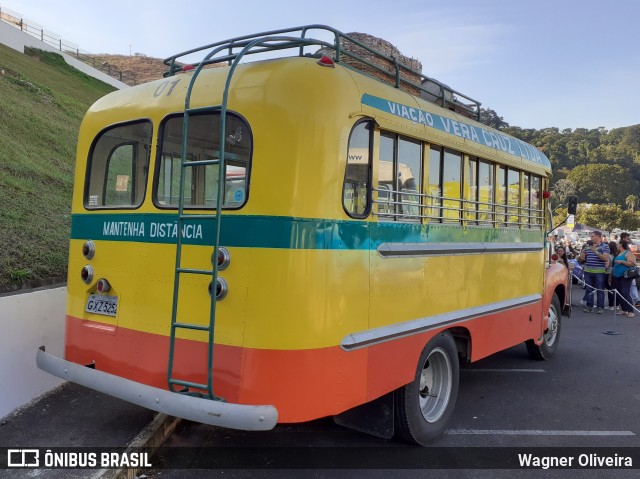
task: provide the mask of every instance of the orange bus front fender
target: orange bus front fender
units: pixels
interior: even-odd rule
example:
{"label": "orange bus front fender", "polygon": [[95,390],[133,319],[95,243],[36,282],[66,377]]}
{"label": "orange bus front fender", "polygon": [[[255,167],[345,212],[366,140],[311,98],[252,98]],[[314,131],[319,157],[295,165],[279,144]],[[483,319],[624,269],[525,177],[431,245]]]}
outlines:
{"label": "orange bus front fender", "polygon": [[557,294],[562,311],[569,315],[571,304],[569,289],[569,278],[568,269],[563,265],[559,263],[552,263],[545,271],[545,276],[543,296],[543,317],[541,337],[547,327],[547,322],[549,319],[549,310],[554,294]]}

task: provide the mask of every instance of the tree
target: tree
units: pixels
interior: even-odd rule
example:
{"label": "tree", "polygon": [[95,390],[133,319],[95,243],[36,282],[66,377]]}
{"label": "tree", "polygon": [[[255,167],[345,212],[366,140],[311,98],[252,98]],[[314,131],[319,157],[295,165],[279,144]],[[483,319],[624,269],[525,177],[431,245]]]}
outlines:
{"label": "tree", "polygon": [[628,170],[618,165],[589,164],[577,166],[568,174],[567,179],[574,183],[576,186],[577,193],[581,202],[594,203],[598,204],[613,203],[619,205],[623,205],[627,196],[633,193],[634,189],[633,179]]}
{"label": "tree", "polygon": [[568,216],[568,212],[566,207],[559,207],[553,211],[553,216],[552,225],[554,226],[562,224],[567,220]]}
{"label": "tree", "polygon": [[490,127],[497,129],[501,129],[509,127],[509,123],[505,122],[503,117],[499,116],[494,110],[481,108],[480,111],[480,122]]}
{"label": "tree", "polygon": [[625,210],[621,212],[621,213],[618,225],[617,226],[618,228],[629,231],[633,231],[637,230],[640,226],[640,216],[636,213],[629,210]]}
{"label": "tree", "polygon": [[609,231],[619,226],[621,217],[623,211],[619,205],[593,205],[588,208],[583,208],[578,212],[577,219],[578,222],[589,226]]}
{"label": "tree", "polygon": [[576,185],[571,181],[567,179],[561,179],[556,182],[552,188],[551,198],[555,200],[553,204],[558,205],[565,203],[566,199],[571,196],[575,196],[577,192]]}
{"label": "tree", "polygon": [[635,208],[638,203],[638,197],[635,195],[630,195],[625,199],[625,203],[628,209],[632,212],[634,212]]}

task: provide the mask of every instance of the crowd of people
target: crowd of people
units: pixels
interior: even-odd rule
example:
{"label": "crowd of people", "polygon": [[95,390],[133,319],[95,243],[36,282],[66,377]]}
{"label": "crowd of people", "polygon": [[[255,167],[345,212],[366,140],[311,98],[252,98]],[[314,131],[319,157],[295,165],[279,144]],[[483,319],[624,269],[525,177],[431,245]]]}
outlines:
{"label": "crowd of people", "polygon": [[[616,314],[628,317],[635,317],[634,307],[640,306],[640,300],[636,283],[634,277],[627,277],[626,271],[636,266],[636,254],[630,249],[631,241],[629,233],[621,233],[619,237],[615,234],[610,242],[598,231],[593,231],[588,240],[578,253],[569,242],[557,244],[555,251],[557,255],[557,260],[571,270],[569,260],[576,257],[582,268],[585,287],[585,294],[580,303],[585,306],[584,312],[602,314],[604,309],[616,310]],[[620,294],[623,300],[616,301],[616,291]],[[605,295],[609,305],[605,307]]]}

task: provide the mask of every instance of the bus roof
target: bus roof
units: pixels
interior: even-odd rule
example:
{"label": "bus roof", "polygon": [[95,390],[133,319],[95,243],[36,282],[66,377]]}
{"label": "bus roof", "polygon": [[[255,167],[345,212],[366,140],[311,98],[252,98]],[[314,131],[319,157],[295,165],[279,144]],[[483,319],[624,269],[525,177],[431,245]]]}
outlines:
{"label": "bus roof", "polygon": [[[344,39],[351,41],[377,54],[373,49],[332,28],[321,25],[308,26],[249,35],[211,44],[175,55],[165,60],[170,69],[165,76],[171,77],[110,94],[95,104],[90,111],[108,110],[126,104],[148,110],[157,107],[168,113],[184,106],[183,96],[171,93],[182,75],[174,77],[181,69],[177,60],[200,53],[205,55],[203,59],[194,63],[195,68],[186,69],[185,80],[174,92],[185,91],[191,77],[190,92],[194,77],[200,74],[210,79],[204,83],[222,88],[229,85],[230,75],[241,77],[256,74],[264,81],[272,76],[261,75],[265,68],[281,68],[283,60],[293,67],[292,59],[280,58],[273,61],[274,51],[295,49],[298,57],[316,61],[319,47],[324,51],[334,48],[334,64],[345,66],[350,75],[335,75],[335,81],[349,81],[358,90],[353,90],[353,108],[359,103],[359,109],[382,125],[397,130],[398,125],[408,134],[466,152],[479,157],[501,158],[504,163],[546,175],[551,173],[551,162],[541,151],[529,144],[478,122],[474,119],[480,111],[481,104],[395,61],[395,83],[390,85],[379,77],[367,74],[340,59],[351,56],[366,61],[356,54],[343,51]],[[270,62],[257,61],[235,67],[246,55],[263,54],[251,58],[264,61],[264,54],[270,53]],[[305,81],[304,66],[300,65],[299,70],[289,72],[291,81]],[[307,37],[310,31],[329,34],[333,41]],[[402,75],[405,70],[421,76],[421,85]],[[428,93],[418,95],[400,88],[404,85]],[[441,97],[435,101],[434,85],[441,89]],[[460,109],[460,98],[464,98],[469,109]],[[206,66],[226,66],[202,71]],[[313,54],[304,53],[310,47],[315,50]],[[249,65],[261,66],[257,71]],[[346,87],[345,83],[336,85],[340,88]],[[192,88],[201,90],[201,84]],[[209,93],[202,97],[212,99]],[[392,60],[381,53],[383,59]],[[310,90],[319,85],[309,85]]]}
{"label": "bus roof", "polygon": [[[480,123],[480,107],[481,103],[424,74],[352,37],[326,25],[314,24],[241,36],[213,43],[176,54],[164,60],[169,69],[164,76],[172,76],[184,68],[178,60],[204,54],[203,58],[190,65],[189,69],[193,68],[200,69],[208,65],[237,62],[247,55],[262,54],[282,50],[297,49],[298,56],[317,57],[330,53],[333,61],[354,70],[359,70],[363,75],[389,84],[390,78],[393,87],[409,92],[418,101],[418,105],[400,102],[384,96],[375,96],[366,92],[362,95],[361,105],[379,112],[436,130],[447,135],[452,135],[468,145],[470,149],[487,147],[520,163],[528,164],[530,168],[541,169],[547,174],[551,174],[551,163],[544,153],[530,144]],[[432,108],[433,103],[445,111]],[[361,70],[375,73],[368,75]]]}
{"label": "bus roof", "polygon": [[[448,86],[413,69],[408,65],[364,43],[360,40],[326,25],[312,24],[303,26],[270,31],[231,38],[188,50],[166,58],[164,62],[168,69],[164,76],[168,77],[186,69],[201,68],[207,65],[226,63],[230,64],[246,56],[288,49],[298,49],[298,56],[320,57],[329,54],[336,63],[348,64],[373,73],[380,80],[385,79],[393,83],[395,87],[419,93],[422,97],[470,117],[480,118],[480,102]],[[205,54],[204,57],[186,66],[183,61]]]}

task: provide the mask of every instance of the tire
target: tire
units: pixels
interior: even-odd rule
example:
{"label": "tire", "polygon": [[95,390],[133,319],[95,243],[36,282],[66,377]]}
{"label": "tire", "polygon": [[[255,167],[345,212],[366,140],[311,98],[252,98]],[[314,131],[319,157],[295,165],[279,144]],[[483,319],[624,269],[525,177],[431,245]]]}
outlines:
{"label": "tire", "polygon": [[548,328],[544,330],[543,341],[540,345],[535,344],[535,340],[530,340],[526,341],[527,351],[532,358],[538,360],[547,360],[551,358],[557,349],[561,330],[561,308],[558,296],[555,293],[549,307],[549,321]]}
{"label": "tire", "polygon": [[419,360],[414,381],[396,390],[394,395],[395,407],[395,432],[397,437],[412,444],[425,445],[437,438],[443,433],[445,427],[453,412],[458,392],[459,378],[459,363],[456,345],[454,340],[450,333],[444,332],[436,336],[425,346]]}

